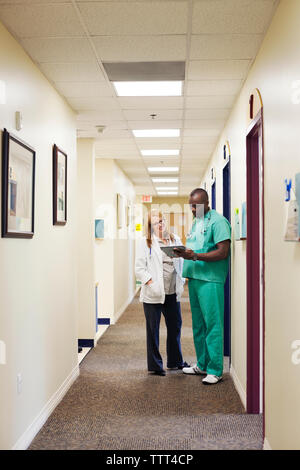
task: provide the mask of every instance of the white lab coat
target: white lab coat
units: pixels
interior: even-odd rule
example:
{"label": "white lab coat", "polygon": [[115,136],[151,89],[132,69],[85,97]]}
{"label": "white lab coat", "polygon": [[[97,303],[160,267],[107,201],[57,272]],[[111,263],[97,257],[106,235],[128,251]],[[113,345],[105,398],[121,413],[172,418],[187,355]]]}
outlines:
{"label": "white lab coat", "polygon": [[[152,240],[151,251],[149,248],[145,237],[140,240],[138,244],[135,265],[135,271],[136,277],[141,283],[140,301],[143,302],[153,304],[162,304],[165,302],[165,298],[163,274],[163,268],[162,251],[155,235]],[[176,299],[179,303],[182,293],[185,280],[182,277],[183,258],[173,258],[174,262],[174,266],[176,273]],[[174,246],[182,245],[180,238],[174,234]],[[153,282],[149,285],[145,285],[151,278]]]}

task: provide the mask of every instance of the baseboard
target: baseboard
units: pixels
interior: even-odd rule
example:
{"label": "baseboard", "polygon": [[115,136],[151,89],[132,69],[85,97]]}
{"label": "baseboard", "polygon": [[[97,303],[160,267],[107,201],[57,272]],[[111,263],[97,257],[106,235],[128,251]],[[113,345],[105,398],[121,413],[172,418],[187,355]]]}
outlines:
{"label": "baseboard", "polygon": [[79,375],[79,368],[77,364],[72,371],[59,388],[50,399],[38,415],[30,425],[12,448],[12,450],[26,450],[36,435],[40,430],[47,420],[53,411],[62,399],[76,379]]}
{"label": "baseboard", "polygon": [[124,312],[128,306],[132,301],[136,295],[140,287],[139,285],[138,287],[136,287],[134,294],[126,300],[126,301],[118,311],[118,312],[115,313],[112,322],[111,320],[111,324],[113,324],[117,323],[117,322]]}
{"label": "baseboard", "polygon": [[230,370],[230,374],[232,378],[236,389],[239,395],[243,405],[246,411],[246,402],[247,404],[246,396],[246,392],[243,387],[237,375],[235,370],[231,364]]}
{"label": "baseboard", "polygon": [[264,440],[263,450],[272,450],[271,446],[268,440],[267,439],[266,437]]}

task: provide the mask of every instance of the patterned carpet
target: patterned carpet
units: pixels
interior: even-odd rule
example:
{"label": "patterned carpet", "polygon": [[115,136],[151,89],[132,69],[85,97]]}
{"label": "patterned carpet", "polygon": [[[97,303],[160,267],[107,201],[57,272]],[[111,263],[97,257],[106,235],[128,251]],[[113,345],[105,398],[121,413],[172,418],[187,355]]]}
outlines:
{"label": "patterned carpet", "polygon": [[[246,415],[240,400],[227,369],[222,382],[214,386],[203,386],[200,376],[186,376],[180,371],[168,371],[165,377],[153,376],[148,374],[146,366],[146,351],[145,322],[142,306],[136,297],[116,325],[111,326],[100,339],[98,345],[86,357],[81,364],[79,377],[50,417],[29,447],[30,450],[53,449],[138,450],[174,450],[225,449],[253,450],[262,449],[262,417],[257,415]],[[186,290],[182,305],[183,328],[182,333],[182,347],[185,361],[195,362],[189,303]],[[166,330],[162,317],[161,328],[161,352],[165,362],[165,350]]]}

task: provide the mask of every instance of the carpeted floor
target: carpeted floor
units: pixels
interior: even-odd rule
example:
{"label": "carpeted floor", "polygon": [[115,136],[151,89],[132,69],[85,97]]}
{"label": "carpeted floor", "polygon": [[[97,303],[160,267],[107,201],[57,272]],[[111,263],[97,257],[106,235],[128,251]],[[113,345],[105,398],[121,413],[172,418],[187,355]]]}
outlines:
{"label": "carpeted floor", "polygon": [[[225,360],[225,372],[222,382],[214,386],[203,386],[200,376],[186,376],[180,371],[168,371],[165,377],[148,375],[146,363],[145,322],[142,306],[136,297],[116,325],[111,326],[100,340],[97,346],[86,356],[80,367],[80,375],[29,447],[30,450],[51,449],[141,450],[185,450],[208,449],[262,449],[262,417],[258,415],[246,415],[241,402],[228,372],[228,367]],[[183,325],[182,332],[182,347],[185,361],[195,362],[190,311],[186,290],[182,304]],[[161,329],[161,352],[165,361],[165,350],[166,330],[162,316]]]}

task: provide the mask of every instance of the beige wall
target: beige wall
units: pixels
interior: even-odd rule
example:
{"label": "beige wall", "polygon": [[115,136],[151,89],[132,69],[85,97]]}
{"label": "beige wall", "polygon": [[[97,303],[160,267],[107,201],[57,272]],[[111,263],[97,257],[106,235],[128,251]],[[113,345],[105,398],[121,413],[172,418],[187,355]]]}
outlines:
{"label": "beige wall", "polygon": [[[0,129],[7,128],[36,149],[35,232],[33,239],[0,239],[0,340],[5,342],[7,350],[7,364],[0,367],[0,449],[9,449],[15,445],[65,380],[77,367],[77,298],[76,231],[76,145],[75,116],[65,102],[55,91],[4,27],[0,23],[0,79],[6,83],[6,104],[0,104]],[[54,142],[68,153],[68,220],[66,226],[52,226],[52,146]],[[15,111],[21,111],[23,115],[23,129],[19,132],[15,130]],[[17,376],[21,372],[23,381],[21,394],[17,394]]]}
{"label": "beige wall", "polygon": [[[292,364],[292,341],[300,339],[300,317],[299,313],[300,297],[299,283],[300,275],[300,243],[283,242],[287,210],[285,201],[284,182],[285,177],[292,178],[300,170],[299,145],[300,104],[296,104],[299,100],[299,89],[292,88],[300,77],[299,43],[300,39],[299,19],[300,15],[300,2],[296,0],[283,0],[280,4],[260,51],[220,140],[209,168],[213,165],[216,167],[218,184],[217,209],[221,212],[222,204],[220,190],[222,183],[221,171],[222,167],[222,147],[226,140],[230,141],[232,162],[232,208],[240,207],[245,198],[246,171],[245,160],[245,140],[247,124],[247,108],[250,95],[254,88],[260,88],[264,106],[265,195],[265,271],[266,291],[265,360],[266,438],[272,449],[300,449],[299,423],[300,419],[300,365]],[[233,242],[232,354],[232,363],[242,387],[246,388],[246,242]]]}
{"label": "beige wall", "polygon": [[[118,318],[134,295],[135,289],[134,264],[135,248],[133,225],[134,221],[127,228],[125,213],[125,205],[130,203],[133,208],[135,201],[135,192],[130,181],[114,161],[109,159],[96,159],[95,188],[95,216],[98,218],[104,218],[105,230],[105,238],[102,240],[95,240],[94,244],[95,248],[95,272],[96,280],[99,284],[99,316],[110,318],[112,323],[116,322]],[[124,215],[123,213],[124,224],[122,228],[118,229],[116,216],[117,206],[117,193],[122,194],[124,201]]]}
{"label": "beige wall", "polygon": [[77,183],[78,217],[77,233],[78,245],[77,258],[78,256],[78,339],[94,339],[96,334],[95,299],[95,274],[94,251],[94,209],[95,187],[94,183],[95,175],[95,162],[94,139],[78,139],[77,144],[77,161],[78,179]]}

